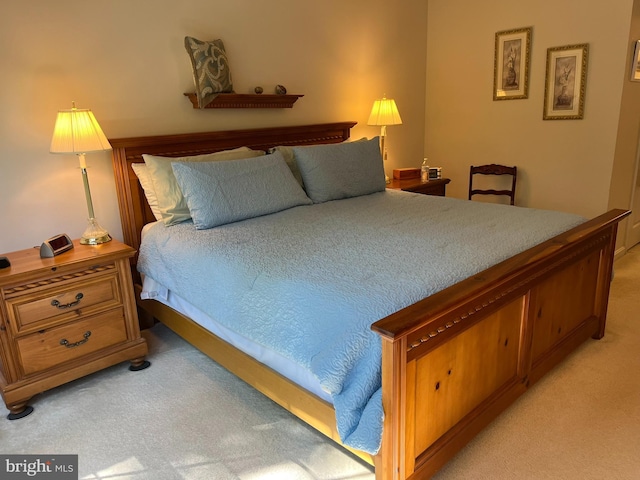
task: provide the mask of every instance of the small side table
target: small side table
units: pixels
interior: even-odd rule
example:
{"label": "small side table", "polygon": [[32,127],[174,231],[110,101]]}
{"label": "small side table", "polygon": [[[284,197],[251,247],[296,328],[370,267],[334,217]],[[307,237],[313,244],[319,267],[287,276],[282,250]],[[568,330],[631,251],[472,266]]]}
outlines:
{"label": "small side table", "polygon": [[450,178],[445,178],[435,179],[424,182],[419,178],[415,178],[413,179],[403,179],[405,180],[392,179],[390,184],[387,184],[386,188],[395,189],[428,195],[441,196],[445,196],[446,192],[446,185],[450,182]]}
{"label": "small side table", "polygon": [[40,258],[38,247],[6,254],[12,265],[0,271],[0,393],[10,413],[7,418],[13,420],[28,415],[34,409],[27,404],[34,395],[124,361],[131,361],[130,369],[136,371],[146,368],[150,363],[144,359],[148,351],[146,341],[140,334],[129,260],[135,253],[134,249],[115,240],[99,245],[82,245],[75,239],[73,249],[52,258]]}

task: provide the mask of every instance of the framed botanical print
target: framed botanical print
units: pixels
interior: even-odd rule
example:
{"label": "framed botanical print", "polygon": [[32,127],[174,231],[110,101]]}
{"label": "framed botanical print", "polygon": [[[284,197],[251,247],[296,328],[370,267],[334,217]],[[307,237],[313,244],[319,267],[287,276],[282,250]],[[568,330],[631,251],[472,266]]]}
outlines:
{"label": "framed botanical print", "polygon": [[635,47],[632,59],[631,67],[630,72],[631,70],[631,81],[640,81],[640,40],[635,42]]}
{"label": "framed botanical print", "polygon": [[494,79],[493,100],[522,99],[528,99],[530,51],[532,27],[523,28],[496,32],[495,37]]}
{"label": "framed botanical print", "polygon": [[547,48],[547,54],[544,107],[543,112],[543,119],[547,120],[558,119],[582,119],[583,117],[587,72],[589,44],[579,44],[566,46]]}

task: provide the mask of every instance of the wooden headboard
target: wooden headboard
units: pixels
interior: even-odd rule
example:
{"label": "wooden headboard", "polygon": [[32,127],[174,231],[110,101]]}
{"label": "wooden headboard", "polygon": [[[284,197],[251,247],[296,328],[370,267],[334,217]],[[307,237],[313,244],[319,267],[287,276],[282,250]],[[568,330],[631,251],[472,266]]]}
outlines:
{"label": "wooden headboard", "polygon": [[138,180],[131,167],[132,163],[143,162],[142,153],[170,157],[199,155],[245,146],[255,149],[265,150],[280,145],[304,145],[338,143],[347,140],[350,136],[350,130],[356,123],[355,121],[334,123],[212,132],[113,139],[109,139],[113,149],[112,157],[124,242],[138,250],[140,245],[141,230],[145,224],[155,221]]}

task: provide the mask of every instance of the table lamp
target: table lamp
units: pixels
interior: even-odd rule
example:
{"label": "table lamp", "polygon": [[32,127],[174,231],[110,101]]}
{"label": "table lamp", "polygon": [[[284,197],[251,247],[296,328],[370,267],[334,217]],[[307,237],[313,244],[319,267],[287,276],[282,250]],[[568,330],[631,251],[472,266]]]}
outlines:
{"label": "table lamp", "polygon": [[[387,155],[385,143],[386,131],[386,127],[390,125],[397,125],[402,124],[402,121],[394,99],[387,99],[384,94],[382,99],[375,100],[368,120],[367,124],[371,126],[381,126],[380,145],[383,161],[387,161]],[[385,179],[386,183],[390,183],[390,178],[385,174]]]}
{"label": "table lamp", "polygon": [[78,155],[84,186],[89,216],[88,225],[80,240],[80,244],[95,245],[110,241],[111,237],[107,231],[101,227],[95,217],[88,179],[85,154],[100,151],[106,151],[112,148],[90,109],[77,109],[73,103],[72,109],[59,111],[57,117],[50,149],[50,153],[59,154],[74,154]]}

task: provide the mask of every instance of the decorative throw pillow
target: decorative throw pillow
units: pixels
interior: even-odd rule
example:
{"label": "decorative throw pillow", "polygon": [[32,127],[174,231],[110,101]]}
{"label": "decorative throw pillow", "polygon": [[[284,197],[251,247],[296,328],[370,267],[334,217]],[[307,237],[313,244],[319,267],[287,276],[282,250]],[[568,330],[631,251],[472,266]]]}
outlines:
{"label": "decorative throw pillow", "polygon": [[190,58],[192,66],[194,80],[199,108],[204,108],[215,98],[218,93],[229,92],[233,92],[233,86],[228,61],[223,42],[219,39],[211,41],[201,41],[189,36],[185,37],[185,47]]}
{"label": "decorative throw pillow", "polygon": [[382,158],[379,145],[379,137],[375,137],[369,140],[365,140],[334,144],[293,147],[295,158],[302,177],[307,195],[316,203],[364,195],[385,190],[386,185]]}
{"label": "decorative throw pillow", "polygon": [[156,220],[162,220],[162,216],[159,207],[152,180],[145,163],[132,163],[131,166],[139,181],[143,189],[147,201]]}
{"label": "decorative throw pillow", "polygon": [[222,162],[172,162],[174,174],[187,202],[195,227],[199,230],[211,228],[221,225],[277,212],[300,205],[306,205],[312,203],[294,177],[280,153],[276,152],[259,158],[234,160]]}
{"label": "decorative throw pillow", "polygon": [[201,162],[229,160],[255,157],[264,155],[263,151],[251,149],[247,147],[241,147],[236,149],[195,156],[183,157],[163,157],[144,154],[142,155],[152,180],[160,212],[164,223],[168,226],[183,222],[191,218],[187,204],[173,173],[171,162],[175,161],[194,162]]}

